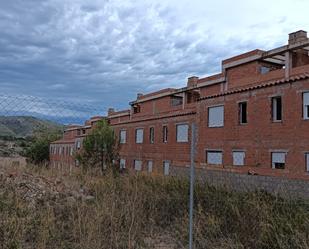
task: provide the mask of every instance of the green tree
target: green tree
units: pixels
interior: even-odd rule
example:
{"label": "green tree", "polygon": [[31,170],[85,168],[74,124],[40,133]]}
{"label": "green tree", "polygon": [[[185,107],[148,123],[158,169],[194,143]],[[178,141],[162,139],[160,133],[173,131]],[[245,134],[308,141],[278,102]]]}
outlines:
{"label": "green tree", "polygon": [[34,136],[30,139],[28,138],[30,141],[29,146],[28,146],[24,149],[23,156],[25,156],[26,157],[28,162],[38,165],[43,165],[48,163],[49,161],[49,151],[50,143],[57,140],[61,138],[62,132],[60,129],[50,130],[44,130],[40,129],[40,130],[36,132]]}
{"label": "green tree", "polygon": [[97,123],[95,127],[87,137],[83,141],[83,145],[82,150],[78,153],[76,157],[84,168],[93,167],[99,167],[103,173],[105,169],[113,164],[113,160],[117,160],[118,156],[118,144],[117,139],[113,130],[110,126],[106,120],[102,120]]}

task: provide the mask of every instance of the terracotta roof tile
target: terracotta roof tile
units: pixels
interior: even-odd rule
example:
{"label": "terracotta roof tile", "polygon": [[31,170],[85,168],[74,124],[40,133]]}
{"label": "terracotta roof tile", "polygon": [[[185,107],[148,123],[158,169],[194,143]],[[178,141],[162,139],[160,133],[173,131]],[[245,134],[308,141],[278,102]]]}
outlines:
{"label": "terracotta roof tile", "polygon": [[228,91],[221,93],[216,94],[203,97],[202,97],[198,99],[199,101],[207,99],[215,98],[217,97],[229,95],[242,92],[258,89],[262,88],[269,87],[281,84],[293,82],[300,80],[307,79],[309,78],[309,73],[306,72],[301,74],[289,77],[288,79],[284,78],[278,80],[274,80],[266,82],[261,83],[258,85],[242,87],[243,88],[232,89]]}

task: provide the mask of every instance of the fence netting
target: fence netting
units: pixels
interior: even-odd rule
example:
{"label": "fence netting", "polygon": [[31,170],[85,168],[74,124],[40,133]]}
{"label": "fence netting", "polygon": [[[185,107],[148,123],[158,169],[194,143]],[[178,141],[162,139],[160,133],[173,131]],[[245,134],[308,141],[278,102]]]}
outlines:
{"label": "fence netting", "polygon": [[[73,172],[60,171],[55,168],[39,169],[33,165],[29,166],[22,158],[22,139],[31,133],[34,128],[44,125],[55,125],[82,124],[92,116],[104,116],[106,108],[93,103],[47,99],[30,96],[13,96],[0,94],[0,248],[87,248],[91,249],[102,248],[152,248],[156,249],[188,248],[189,214],[189,172],[178,174],[176,169],[172,177],[154,176],[145,172],[129,172],[122,174],[111,172],[104,174],[89,172],[84,173],[79,170]],[[228,249],[286,249],[291,248],[302,249],[309,248],[309,223],[308,182],[247,175],[238,176],[230,172],[214,172],[197,170],[194,195],[193,238],[193,249]]]}

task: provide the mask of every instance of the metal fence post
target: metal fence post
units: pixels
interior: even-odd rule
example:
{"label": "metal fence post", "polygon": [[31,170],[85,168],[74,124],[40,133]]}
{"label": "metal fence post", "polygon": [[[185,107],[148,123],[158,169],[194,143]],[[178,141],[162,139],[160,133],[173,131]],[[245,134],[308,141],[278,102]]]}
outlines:
{"label": "metal fence post", "polygon": [[190,194],[189,213],[189,249],[193,249],[193,211],[194,193],[194,180],[195,168],[194,164],[195,150],[196,132],[195,133],[196,127],[195,123],[192,123],[191,132],[191,156],[190,175]]}

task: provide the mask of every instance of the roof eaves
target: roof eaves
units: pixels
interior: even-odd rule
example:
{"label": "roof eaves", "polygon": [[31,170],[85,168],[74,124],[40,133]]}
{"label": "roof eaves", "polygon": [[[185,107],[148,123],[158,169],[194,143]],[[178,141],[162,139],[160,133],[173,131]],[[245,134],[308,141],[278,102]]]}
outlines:
{"label": "roof eaves", "polygon": [[282,79],[266,82],[262,83],[258,85],[241,88],[236,89],[221,93],[207,96],[199,98],[198,101],[224,96],[242,92],[258,89],[262,88],[269,87],[280,84],[292,82],[309,78],[309,73],[305,73],[291,77],[287,79],[282,78]]}

